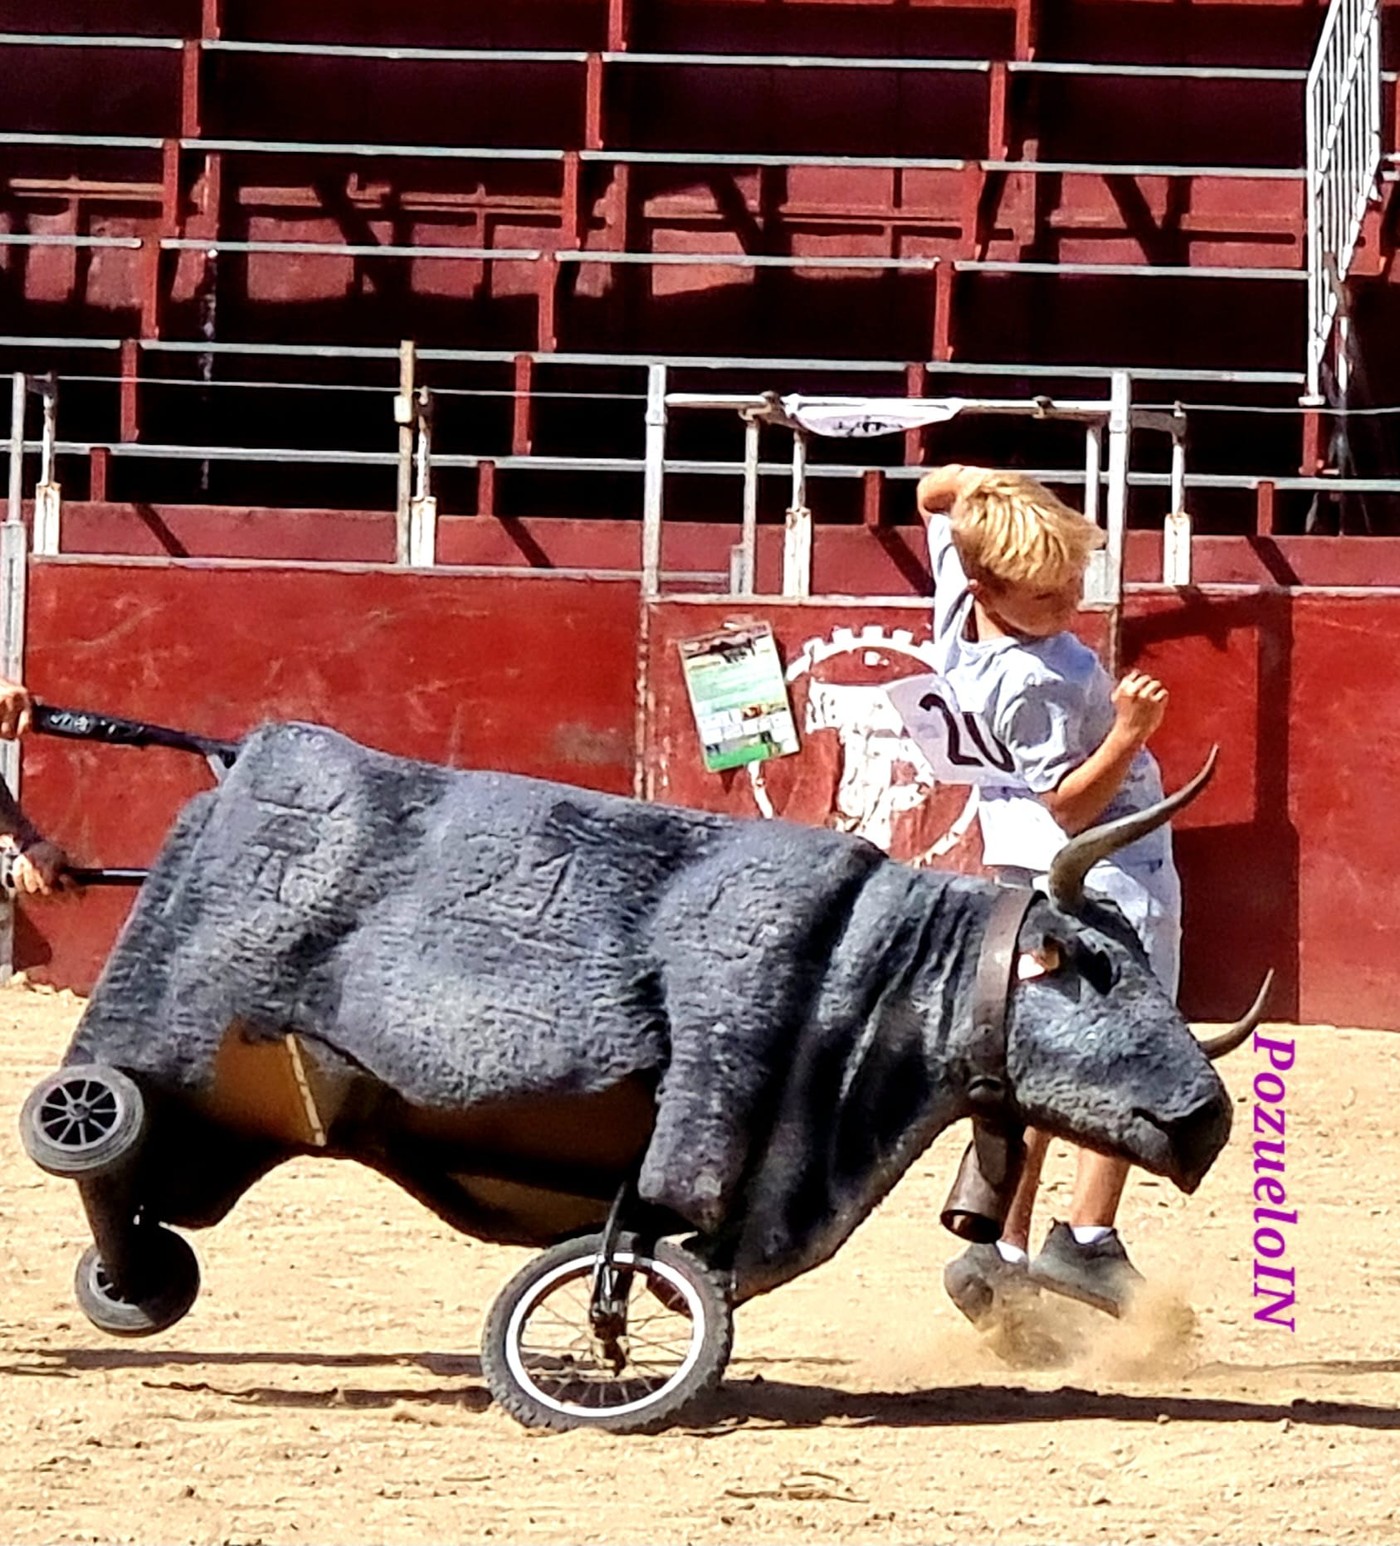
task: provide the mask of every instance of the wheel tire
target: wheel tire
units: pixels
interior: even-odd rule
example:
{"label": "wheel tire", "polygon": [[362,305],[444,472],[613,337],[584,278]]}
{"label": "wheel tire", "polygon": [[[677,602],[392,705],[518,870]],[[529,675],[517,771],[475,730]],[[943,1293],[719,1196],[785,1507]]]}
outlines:
{"label": "wheel tire", "polygon": [[161,1226],[146,1226],[140,1248],[149,1282],[156,1285],[136,1300],[118,1296],[95,1245],[82,1254],[75,1272],[75,1298],[88,1319],[101,1330],[118,1337],[143,1337],[163,1331],[178,1322],[194,1304],[200,1288],[200,1269],[194,1250],[183,1237]]}
{"label": "wheel tire", "polygon": [[21,1137],[28,1156],[47,1173],[70,1179],[93,1179],[120,1166],[136,1150],[145,1130],[145,1104],[139,1087],[123,1072],[105,1064],[67,1066],[41,1081],[25,1100],[20,1119]]}
{"label": "wheel tire", "polygon": [[[675,1367],[650,1375],[639,1371],[630,1377],[604,1368],[591,1347],[576,1362],[572,1353],[544,1355],[523,1346],[531,1315],[551,1298],[570,1297],[572,1320],[551,1306],[551,1320],[578,1328],[567,1348],[592,1343],[587,1313],[595,1261],[602,1237],[593,1235],[562,1243],[536,1257],[511,1279],[491,1307],[483,1335],[481,1361],[488,1388],[501,1407],[526,1426],[556,1430],[587,1428],[617,1433],[652,1432],[671,1424],[685,1407],[718,1384],[732,1349],[732,1314],[721,1279],[683,1249],[664,1241],[646,1250],[617,1250],[614,1262],[633,1274],[627,1295],[631,1320],[645,1308],[649,1325],[664,1316],[689,1324],[688,1332],[678,1323]],[[633,1356],[629,1332],[628,1366]],[[648,1338],[646,1348],[660,1345]]]}

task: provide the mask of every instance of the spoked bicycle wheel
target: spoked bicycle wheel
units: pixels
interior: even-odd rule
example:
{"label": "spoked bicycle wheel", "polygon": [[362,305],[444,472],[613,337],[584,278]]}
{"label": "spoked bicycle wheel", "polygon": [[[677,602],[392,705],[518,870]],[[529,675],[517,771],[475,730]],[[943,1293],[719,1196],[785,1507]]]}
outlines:
{"label": "spoked bicycle wheel", "polygon": [[528,1426],[554,1429],[593,1428],[613,1432],[642,1432],[666,1426],[689,1404],[718,1383],[732,1348],[732,1312],[718,1277],[684,1250],[667,1242],[613,1252],[618,1312],[601,1325],[590,1317],[596,1261],[602,1237],[594,1235],[566,1242],[536,1257],[511,1280],[491,1307],[483,1337],[482,1366],[491,1393],[506,1411]]}
{"label": "spoked bicycle wheel", "polygon": [[22,1141],[31,1159],[51,1175],[73,1179],[96,1179],[126,1162],[138,1146],[145,1130],[145,1108],[140,1089],[131,1078],[117,1068],[99,1063],[67,1066],[44,1078],[27,1097],[21,1112],[20,1125]]}

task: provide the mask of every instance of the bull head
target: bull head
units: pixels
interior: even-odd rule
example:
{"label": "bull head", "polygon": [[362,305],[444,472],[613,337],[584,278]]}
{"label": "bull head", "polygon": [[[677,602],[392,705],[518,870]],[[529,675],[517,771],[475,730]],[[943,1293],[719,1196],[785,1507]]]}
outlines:
{"label": "bull head", "polygon": [[957,1233],[984,1238],[993,1219],[998,1226],[1016,1181],[1005,1165],[1017,1147],[1021,1121],[1123,1156],[1194,1191],[1229,1136],[1230,1098],[1208,1063],[1242,1044],[1262,1019],[1272,972],[1246,1016],[1210,1041],[1197,1041],[1152,972],[1133,932],[1116,908],[1085,894],[1084,879],[1095,863],[1156,829],[1195,798],[1214,775],[1215,749],[1198,774],[1179,791],[1148,809],[1079,833],[1059,853],[1049,876],[1049,900],[1032,903],[1021,932],[1020,947],[1031,955],[1008,1004],[1007,1074],[1013,1103],[999,1117],[975,1120],[976,1136],[944,1218]]}
{"label": "bull head", "polygon": [[[1075,836],[1061,849],[1052,864],[1048,879],[1049,895],[1064,912],[1073,914],[1082,911],[1085,902],[1084,879],[1095,863],[1152,832],[1195,799],[1213,778],[1219,749],[1213,746],[1200,771],[1178,791],[1144,810],[1086,830]],[[1224,1033],[1200,1044],[1207,1057],[1214,1061],[1241,1045],[1261,1022],[1275,973],[1270,969],[1250,1010]]]}

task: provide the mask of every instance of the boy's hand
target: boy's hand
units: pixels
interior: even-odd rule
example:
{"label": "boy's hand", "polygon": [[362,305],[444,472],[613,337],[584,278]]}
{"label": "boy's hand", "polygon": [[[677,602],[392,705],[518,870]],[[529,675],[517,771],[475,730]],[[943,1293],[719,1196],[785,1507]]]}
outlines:
{"label": "boy's hand", "polygon": [[949,511],[959,496],[983,474],[984,469],[957,464],[948,464],[931,470],[921,478],[917,486],[916,497],[919,514],[926,520],[930,515]]}
{"label": "boy's hand", "polygon": [[1169,696],[1167,690],[1159,681],[1143,672],[1131,671],[1122,679],[1111,695],[1117,717],[1115,727],[1119,733],[1142,746],[1160,726],[1165,715]]}
{"label": "boy's hand", "polygon": [[29,731],[33,700],[31,694],[23,685],[0,678],[0,739],[13,740]]}
{"label": "boy's hand", "polygon": [[19,894],[48,896],[68,888],[72,884],[64,875],[68,857],[58,846],[43,838],[27,845],[14,859],[11,872],[14,888]]}

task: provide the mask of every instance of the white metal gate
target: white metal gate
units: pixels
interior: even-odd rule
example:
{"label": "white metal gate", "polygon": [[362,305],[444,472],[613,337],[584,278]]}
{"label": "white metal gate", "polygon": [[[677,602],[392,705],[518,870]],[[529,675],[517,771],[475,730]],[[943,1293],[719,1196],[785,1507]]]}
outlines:
{"label": "white metal gate", "polygon": [[[1338,317],[1341,282],[1346,278],[1368,205],[1375,190],[1381,158],[1380,0],[1331,0],[1306,85],[1308,291],[1307,402],[1321,403],[1321,371]],[[1339,395],[1345,393],[1347,317],[1342,313],[1336,358]]]}

